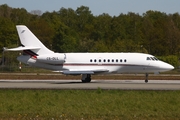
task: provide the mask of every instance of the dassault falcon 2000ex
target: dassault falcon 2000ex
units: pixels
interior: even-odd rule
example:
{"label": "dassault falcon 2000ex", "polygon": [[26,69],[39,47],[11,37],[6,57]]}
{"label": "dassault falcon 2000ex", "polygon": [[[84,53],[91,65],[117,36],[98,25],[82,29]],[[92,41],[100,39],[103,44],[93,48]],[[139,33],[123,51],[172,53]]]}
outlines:
{"label": "dassault falcon 2000ex", "polygon": [[169,64],[159,60],[155,57],[153,55],[141,53],[56,53],[50,50],[42,44],[40,40],[25,26],[23,25],[17,25],[16,27],[17,29],[21,44],[19,47],[10,49],[4,48],[5,51],[23,51],[23,54],[17,57],[17,60],[26,64],[37,67],[59,72],[66,75],[80,75],[82,76],[81,80],[83,81],[81,82],[90,82],[91,80],[91,75],[95,74],[128,73],[143,73],[146,75],[145,80],[145,82],[148,82],[148,74],[151,73],[157,73],[167,71],[174,69],[174,67],[173,66]]}

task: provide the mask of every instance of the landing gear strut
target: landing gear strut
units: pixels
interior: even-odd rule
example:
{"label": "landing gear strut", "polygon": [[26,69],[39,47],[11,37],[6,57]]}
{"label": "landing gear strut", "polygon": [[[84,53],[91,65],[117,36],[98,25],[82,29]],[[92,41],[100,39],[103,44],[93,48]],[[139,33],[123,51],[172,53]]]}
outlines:
{"label": "landing gear strut", "polygon": [[87,83],[91,82],[91,74],[83,74],[82,77],[82,81],[83,83]]}
{"label": "landing gear strut", "polygon": [[145,76],[145,83],[148,83],[148,73],[146,73]]}

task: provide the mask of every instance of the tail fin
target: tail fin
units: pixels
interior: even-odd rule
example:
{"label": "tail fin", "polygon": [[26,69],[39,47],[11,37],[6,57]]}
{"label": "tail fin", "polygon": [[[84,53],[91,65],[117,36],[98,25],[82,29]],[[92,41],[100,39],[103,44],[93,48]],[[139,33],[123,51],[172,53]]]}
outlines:
{"label": "tail fin", "polygon": [[[54,53],[54,52],[50,50],[42,44],[38,38],[25,26],[23,25],[18,25],[16,26],[20,40],[21,43],[23,47],[28,48],[32,51],[38,55],[49,54]],[[33,49],[35,48],[40,48],[38,49]]]}

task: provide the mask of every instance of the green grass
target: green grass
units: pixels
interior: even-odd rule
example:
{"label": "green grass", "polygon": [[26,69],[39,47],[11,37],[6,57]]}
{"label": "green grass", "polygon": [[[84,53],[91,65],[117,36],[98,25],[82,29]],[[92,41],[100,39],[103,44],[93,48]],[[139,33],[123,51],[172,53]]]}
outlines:
{"label": "green grass", "polygon": [[0,90],[0,119],[109,119],[144,119],[180,119],[180,91],[132,91],[110,90],[101,90],[100,88],[96,90],[4,90]]}

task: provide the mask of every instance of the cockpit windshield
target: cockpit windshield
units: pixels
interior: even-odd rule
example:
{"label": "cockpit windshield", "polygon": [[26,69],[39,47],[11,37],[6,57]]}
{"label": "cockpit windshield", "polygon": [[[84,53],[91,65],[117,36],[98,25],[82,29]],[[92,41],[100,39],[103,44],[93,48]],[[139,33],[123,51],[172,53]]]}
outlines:
{"label": "cockpit windshield", "polygon": [[149,57],[152,58],[150,59],[154,61],[155,59],[153,57]]}
{"label": "cockpit windshield", "polygon": [[152,57],[157,61],[159,60],[155,57]]}
{"label": "cockpit windshield", "polygon": [[147,60],[157,61],[159,60],[155,57],[147,57],[146,61]]}

